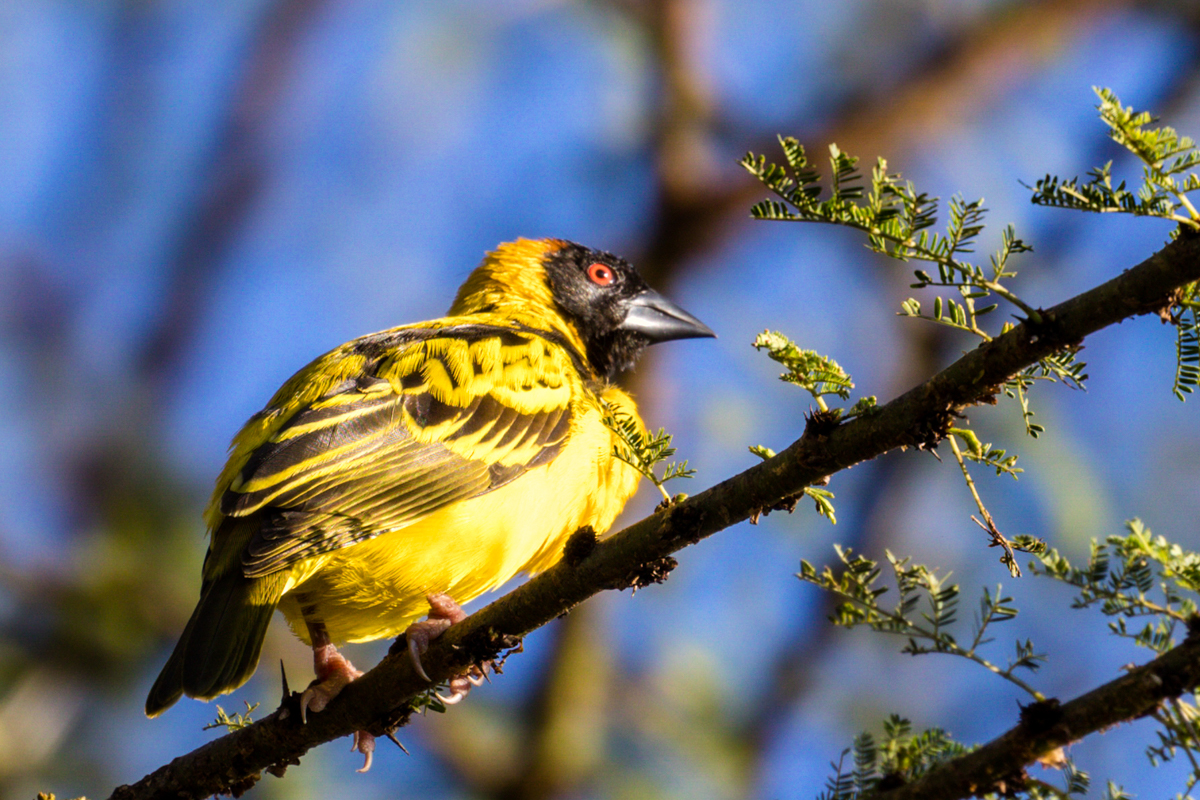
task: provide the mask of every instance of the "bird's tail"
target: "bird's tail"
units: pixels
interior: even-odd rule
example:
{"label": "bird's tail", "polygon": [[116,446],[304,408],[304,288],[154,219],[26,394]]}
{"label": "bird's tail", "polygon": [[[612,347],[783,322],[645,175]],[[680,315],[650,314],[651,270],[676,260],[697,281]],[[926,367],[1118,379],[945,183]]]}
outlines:
{"label": "bird's tail", "polygon": [[184,694],[199,699],[208,700],[234,690],[246,682],[256,669],[267,628],[286,584],[286,571],[249,579],[235,570],[205,582],[200,599],[174,650],[149,693],[145,707],[146,716],[155,717],[171,706]]}

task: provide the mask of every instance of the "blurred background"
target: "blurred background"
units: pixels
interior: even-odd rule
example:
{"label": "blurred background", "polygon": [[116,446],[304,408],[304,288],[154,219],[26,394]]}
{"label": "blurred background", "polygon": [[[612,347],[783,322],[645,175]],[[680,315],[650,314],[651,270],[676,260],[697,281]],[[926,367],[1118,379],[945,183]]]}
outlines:
{"label": "blurred background", "polygon": [[[389,0],[163,0],[5,0],[0,6],[0,797],[30,798],[40,790],[99,797],[214,737],[215,705],[186,700],[155,721],[141,715],[145,695],[196,600],[205,541],[200,515],[233,433],[293,371],[324,350],[369,331],[438,316],[487,248],[517,237],[564,237],[629,256],[654,284],[717,330],[721,338],[656,347],[629,379],[649,424],[665,426],[699,475],[676,490],[694,492],[754,463],[747,445],[785,446],[801,433],[808,402],[750,342],[764,328],[778,329],[846,366],[862,393],[892,398],[974,345],[963,336],[893,316],[907,290],[908,267],[871,255],[851,231],[747,220],[762,192],[735,162],[748,149],[777,156],[776,133],[798,136],[820,158],[831,140],[870,164],[879,154],[931,194],[985,197],[992,212],[981,258],[1010,221],[1037,252],[1020,258],[1016,292],[1047,306],[1136,264],[1166,240],[1166,223],[1033,208],[1022,185],[1051,172],[1072,176],[1113,158],[1120,176],[1137,172],[1096,120],[1091,85],[1105,85],[1186,133],[1200,134],[1200,7],[1192,0],[866,0],[851,1],[657,0],[396,3]],[[421,718],[399,733],[411,757],[385,743],[365,777],[347,740],[317,749],[281,780],[266,776],[250,797],[611,798],[814,798],[842,748],[893,711],[972,743],[988,740],[1016,722],[1018,692],[966,661],[899,655],[900,641],[828,625],[829,600],[793,578],[801,558],[828,563],[834,540],[881,559],[885,548],[954,572],[964,588],[964,626],[982,586],[1002,582],[1025,613],[997,630],[997,661],[1028,635],[1050,661],[1033,679],[1047,695],[1074,697],[1146,654],[1108,636],[1099,614],[1069,610],[1068,588],[1033,577],[1012,580],[969,517],[974,508],[954,465],[908,451],[835,475],[836,528],[805,504],[690,547],[666,585],[598,598],[532,636],[498,679],[447,714]],[[1005,534],[1034,533],[1075,557],[1134,515],[1182,545],[1200,547],[1200,411],[1172,398],[1173,330],[1142,318],[1088,339],[1089,391],[1041,385],[1032,396],[1043,438],[1025,438],[1015,403],[970,413],[980,436],[1021,455],[1021,481],[975,472],[983,496]],[[1079,766],[1149,798],[1182,791],[1183,768],[1150,769],[1142,751],[1153,727],[1143,720],[1073,747]],[[276,623],[256,678],[220,705],[278,704],[280,658],[296,686],[311,676],[311,654]],[[388,644],[351,646],[359,666],[373,665]],[[623,521],[642,517],[656,501],[645,486]]]}

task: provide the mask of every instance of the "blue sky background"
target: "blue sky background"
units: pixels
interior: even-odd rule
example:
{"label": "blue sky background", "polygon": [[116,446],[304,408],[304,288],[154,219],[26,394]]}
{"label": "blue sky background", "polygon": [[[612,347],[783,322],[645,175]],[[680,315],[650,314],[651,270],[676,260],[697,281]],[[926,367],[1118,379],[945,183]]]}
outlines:
{"label": "blue sky background", "polygon": [[[143,698],[195,600],[204,542],[200,514],[233,432],[289,375],[317,354],[366,332],[440,315],[483,252],[512,238],[556,236],[652,261],[668,153],[686,156],[682,175],[716,194],[744,194],[709,241],[661,269],[659,287],[715,329],[720,339],[665,344],[644,360],[635,384],[647,422],[667,428],[698,474],[685,489],[695,492],[753,463],[747,444],[784,447],[801,433],[807,396],[776,380],[778,368],[749,344],[766,327],[839,360],[863,393],[890,399],[973,345],[893,314],[907,293],[904,267],[871,254],[849,230],[745,221],[756,193],[735,160],[784,132],[821,152],[834,137],[870,164],[878,154],[932,195],[985,197],[991,211],[982,249],[991,250],[1009,221],[1037,251],[1020,258],[1015,290],[1032,304],[1051,305],[1140,262],[1167,239],[1165,222],[1081,215],[1031,206],[1024,186],[1049,172],[1073,176],[1109,159],[1128,178],[1136,168],[1103,134],[1090,86],[1104,85],[1187,133],[1200,134],[1199,23],[1187,4],[994,0],[795,2],[678,1],[680,47],[701,107],[683,140],[666,138],[675,98],[654,35],[654,3],[247,0],[241,3],[13,0],[0,11],[0,464],[0,797],[102,795],[212,738],[213,706],[186,700],[156,721],[141,716]],[[1033,680],[1045,694],[1071,698],[1146,656],[1109,636],[1099,615],[1069,610],[1069,591],[1034,577],[1011,580],[969,517],[973,507],[955,466],[910,451],[833,476],[839,522],[833,528],[808,505],[726,531],[685,552],[666,585],[592,600],[580,629],[592,648],[573,680],[593,693],[591,766],[559,793],[574,797],[815,797],[842,747],[893,711],[975,743],[1013,725],[1020,693],[975,666],[932,655],[914,660],[881,635],[827,630],[821,596],[793,578],[801,559],[829,562],[834,541],[853,541],[878,559],[886,548],[952,572],[964,588],[964,623],[982,586],[1002,582],[1025,613],[998,631],[997,660],[1028,635],[1050,659]],[[1134,516],[1184,546],[1200,547],[1200,415],[1172,397],[1173,330],[1142,318],[1098,333],[1087,341],[1088,392],[1039,386],[1033,407],[1049,431],[1036,441],[1024,437],[1013,402],[969,414],[980,436],[1021,455],[1022,480],[975,475],[1002,531],[1039,535],[1074,557]],[[282,780],[266,777],[250,797],[479,797],[492,790],[483,775],[514,768],[531,702],[553,672],[558,624],[535,634],[501,677],[443,718],[420,719],[401,734],[413,757],[384,748],[366,777],[343,742],[318,749]],[[1143,720],[1074,746],[1079,766],[1148,798],[1182,791],[1182,767],[1150,769],[1142,750],[1153,729]],[[258,676],[221,705],[275,704],[280,657],[297,683],[311,674],[307,650],[277,624]],[[805,690],[772,700],[772,675],[785,651],[804,658]],[[387,648],[383,643],[350,649],[359,666],[373,664]],[[623,517],[630,522],[654,507],[645,489]],[[770,733],[754,745],[744,732],[763,722],[772,707]]]}

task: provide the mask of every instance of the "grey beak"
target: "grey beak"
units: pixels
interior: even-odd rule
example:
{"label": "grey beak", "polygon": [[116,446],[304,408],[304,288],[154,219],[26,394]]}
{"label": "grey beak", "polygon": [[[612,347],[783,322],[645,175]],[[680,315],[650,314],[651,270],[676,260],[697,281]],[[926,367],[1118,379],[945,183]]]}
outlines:
{"label": "grey beak", "polygon": [[653,343],[686,338],[717,337],[715,333],[701,321],[653,290],[649,289],[629,300],[627,317],[618,328],[643,334]]}

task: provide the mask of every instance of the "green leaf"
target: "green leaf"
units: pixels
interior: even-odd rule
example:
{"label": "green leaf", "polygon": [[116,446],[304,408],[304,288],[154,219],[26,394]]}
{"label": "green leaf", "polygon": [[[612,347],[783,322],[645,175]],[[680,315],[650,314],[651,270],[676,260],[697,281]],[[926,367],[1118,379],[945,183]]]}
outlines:
{"label": "green leaf", "polygon": [[775,451],[767,447],[760,445],[753,445],[748,448],[751,453],[760,457],[761,459],[766,460],[775,457]]}
{"label": "green leaf", "polygon": [[804,493],[815,501],[816,508],[819,514],[829,519],[832,524],[836,525],[837,521],[834,507],[830,501],[835,497],[832,492],[811,486],[804,489]]}
{"label": "green leaf", "polygon": [[[675,502],[664,487],[665,483],[676,478],[691,478],[696,471],[689,468],[686,460],[679,462],[667,461],[677,452],[671,445],[672,436],[660,428],[657,432],[643,433],[634,417],[617,406],[606,405],[603,423],[619,438],[613,449],[612,455],[636,469],[656,486],[668,504]],[[655,470],[657,465],[664,462],[663,477],[658,477]]]}
{"label": "green leaf", "polygon": [[800,386],[818,400],[825,395],[836,395],[844,400],[849,398],[849,392],[854,386],[850,377],[835,360],[812,351],[802,349],[780,332],[764,331],[756,337],[752,345],[757,349],[766,351],[771,359],[785,366],[787,371],[779,376],[781,380]]}

